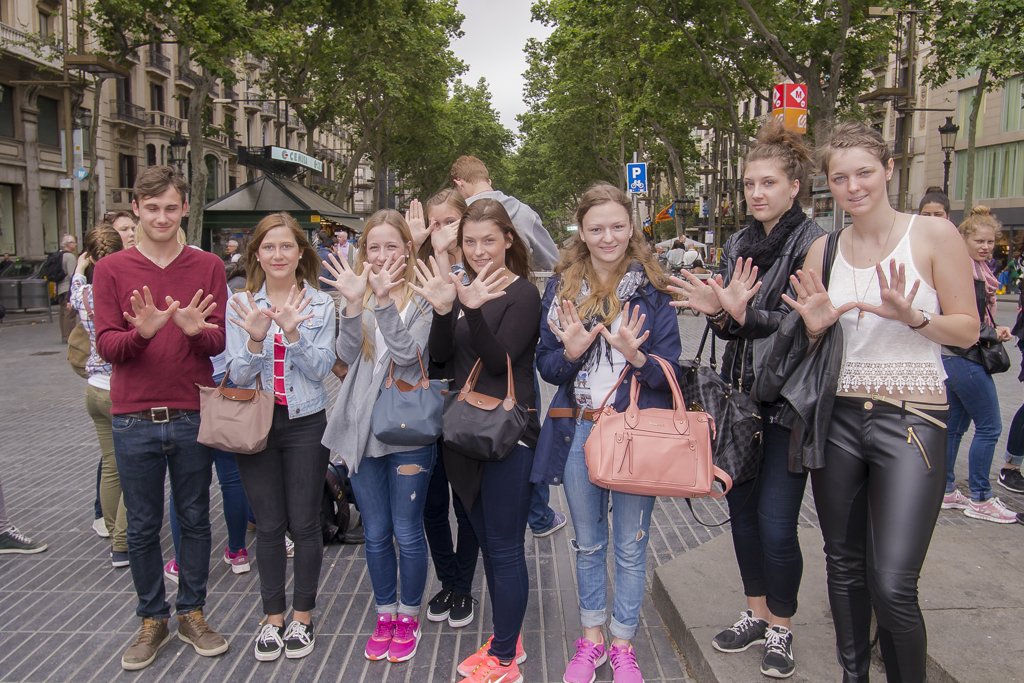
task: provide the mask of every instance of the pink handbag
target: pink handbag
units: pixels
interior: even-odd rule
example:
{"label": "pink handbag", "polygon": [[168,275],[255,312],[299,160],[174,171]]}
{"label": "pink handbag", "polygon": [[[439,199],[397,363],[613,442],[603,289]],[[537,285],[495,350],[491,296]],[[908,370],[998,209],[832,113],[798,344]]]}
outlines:
{"label": "pink handbag", "polygon": [[[675,373],[665,360],[652,355],[663,371],[672,391],[674,409],[638,408],[639,385],[635,376],[631,380],[630,403],[625,413],[618,413],[608,402],[631,367],[627,367],[594,416],[595,425],[584,446],[590,481],[596,485],[616,491],[641,495],[690,498],[707,497],[720,498],[732,487],[730,475],[712,463],[712,440],[715,428],[713,418],[706,413],[686,410]],[[717,478],[723,485],[723,492],[716,492],[712,486]]]}

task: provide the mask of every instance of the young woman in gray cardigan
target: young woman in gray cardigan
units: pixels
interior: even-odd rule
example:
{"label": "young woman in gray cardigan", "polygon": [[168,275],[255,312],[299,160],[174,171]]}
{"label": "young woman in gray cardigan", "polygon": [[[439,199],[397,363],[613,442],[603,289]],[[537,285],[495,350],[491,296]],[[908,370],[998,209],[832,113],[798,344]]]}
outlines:
{"label": "young woman in gray cardigan", "polygon": [[[332,255],[324,264],[334,279],[320,278],[340,292],[346,304],[341,315],[336,355],[349,366],[349,372],[341,387],[322,442],[349,465],[352,486],[362,517],[366,540],[366,557],[378,614],[377,628],[365,647],[365,656],[372,660],[406,661],[415,654],[420,634],[418,617],[428,569],[428,556],[423,524],[424,503],[436,454],[436,444],[415,448],[382,444],[369,429],[372,408],[393,360],[395,379],[415,384],[422,379],[418,354],[425,357],[433,308],[405,284],[413,277],[411,232],[405,219],[396,210],[380,210],[367,219],[359,244],[355,270]],[[400,547],[397,560],[393,546],[396,538]]]}

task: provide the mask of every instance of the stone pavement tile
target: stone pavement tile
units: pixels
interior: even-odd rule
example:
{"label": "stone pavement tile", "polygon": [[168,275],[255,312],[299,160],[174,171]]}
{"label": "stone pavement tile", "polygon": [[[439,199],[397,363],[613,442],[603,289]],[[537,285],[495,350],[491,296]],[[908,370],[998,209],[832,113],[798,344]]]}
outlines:
{"label": "stone pavement tile", "polygon": [[[27,662],[35,664],[34,668],[24,673],[22,677],[27,680],[56,681],[55,672],[60,669],[67,660],[77,653],[82,646],[89,638],[89,634],[75,634],[62,633],[56,634],[45,643],[41,653]],[[13,670],[10,675],[14,676],[19,675]]]}
{"label": "stone pavement tile", "polygon": [[82,672],[87,671],[85,664],[93,658],[97,652],[109,646],[110,634],[100,633],[84,632],[78,648],[68,656],[60,663],[59,667],[52,671],[47,680],[56,682],[61,681],[73,682],[81,680]]}
{"label": "stone pavement tile", "polygon": [[50,634],[33,634],[29,640],[22,644],[21,654],[18,658],[18,663],[3,675],[15,680],[46,680],[42,677],[30,677],[31,673],[56,649],[67,639],[67,634],[52,633]]}

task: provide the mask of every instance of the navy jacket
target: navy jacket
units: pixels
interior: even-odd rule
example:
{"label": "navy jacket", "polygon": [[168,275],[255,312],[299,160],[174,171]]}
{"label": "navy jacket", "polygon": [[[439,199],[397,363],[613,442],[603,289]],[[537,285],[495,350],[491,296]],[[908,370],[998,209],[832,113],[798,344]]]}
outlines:
{"label": "navy jacket", "polygon": [[[638,404],[641,409],[651,407],[672,408],[671,389],[660,366],[649,356],[653,354],[666,359],[678,376],[678,359],[682,353],[676,311],[670,304],[671,297],[648,283],[636,292],[629,302],[631,310],[637,305],[646,317],[643,329],[652,332],[639,349],[648,357],[643,367],[632,370],[641,385]],[[547,316],[560,281],[556,275],[548,280],[543,300],[539,343],[536,353],[537,368],[542,378],[557,387],[549,408],[577,408],[573,390],[575,377],[580,368],[580,362],[568,362],[563,353],[564,348],[547,323]],[[576,428],[576,421],[571,418],[552,418],[548,416],[543,423],[537,445],[531,479],[533,483],[561,484],[566,461]],[[629,403],[630,377],[628,372],[615,394],[614,406],[617,411],[624,412]]]}

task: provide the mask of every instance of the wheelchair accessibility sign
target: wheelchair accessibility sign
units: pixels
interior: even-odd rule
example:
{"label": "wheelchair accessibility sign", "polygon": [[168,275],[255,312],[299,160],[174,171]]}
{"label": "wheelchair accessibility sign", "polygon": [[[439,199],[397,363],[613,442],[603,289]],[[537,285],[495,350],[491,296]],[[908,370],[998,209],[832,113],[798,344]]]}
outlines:
{"label": "wheelchair accessibility sign", "polygon": [[648,192],[647,177],[647,163],[627,163],[627,175],[629,192],[635,194],[644,194]]}

